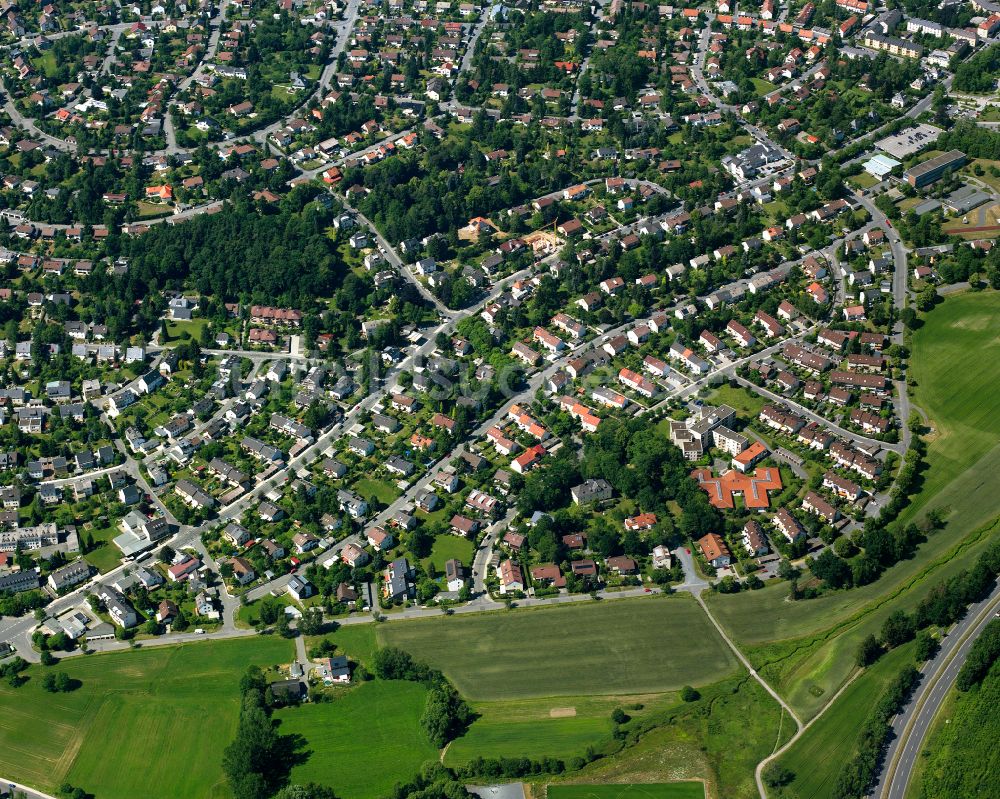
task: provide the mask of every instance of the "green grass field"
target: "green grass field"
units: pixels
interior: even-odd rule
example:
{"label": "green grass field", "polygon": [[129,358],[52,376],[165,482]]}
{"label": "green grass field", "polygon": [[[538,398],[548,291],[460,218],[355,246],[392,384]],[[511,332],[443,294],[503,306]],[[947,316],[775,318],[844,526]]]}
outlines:
{"label": "green grass field", "polygon": [[608,785],[569,785],[549,786],[546,799],[703,799],[705,795],[704,786],[699,782],[680,782],[676,783]]}
{"label": "green grass field", "polygon": [[426,697],[426,688],[415,683],[393,681],[364,683],[332,702],[311,704],[276,712],[282,735],[300,735],[306,740],[307,759],[293,768],[291,780],[296,783],[316,782],[334,787],[338,797],[345,799],[376,799],[389,794],[394,784],[411,778],[426,761],[438,759],[438,752],[428,740],[419,723]]}
{"label": "green grass field", "polygon": [[635,744],[609,756],[601,758],[560,780],[547,780],[552,786],[590,784],[599,787],[610,785],[669,783],[696,780],[704,780],[707,795],[721,799],[757,799],[758,795],[753,775],[756,764],[790,738],[795,726],[757,682],[744,675],[703,688],[701,700],[691,703],[680,703],[655,716],[656,726],[641,736]]}
{"label": "green grass field", "polygon": [[370,501],[374,499],[386,506],[392,503],[400,494],[399,490],[393,485],[386,481],[382,480],[367,478],[362,478],[355,483],[354,490],[361,496]]}
{"label": "green grass field", "polygon": [[431,563],[438,574],[444,574],[445,564],[449,559],[455,559],[467,566],[471,565],[475,550],[473,542],[465,538],[449,534],[445,534],[435,537],[430,556],[421,562],[426,570]]}
{"label": "green grass field", "polygon": [[762,397],[742,387],[734,388],[726,384],[715,389],[709,396],[708,402],[714,405],[725,404],[735,409],[742,417],[756,417],[766,402]]}
{"label": "green grass field", "polygon": [[96,547],[85,555],[85,559],[92,565],[99,570],[102,574],[112,570],[120,564],[122,553],[113,543],[107,543]]}
{"label": "green grass field", "polygon": [[199,318],[186,321],[167,321],[167,332],[170,342],[180,341],[186,333],[189,337],[195,341],[199,341],[202,329],[208,325],[210,321]]}
{"label": "green grass field", "polygon": [[1000,767],[1000,753],[995,745],[1000,728],[1000,716],[995,712],[1000,698],[1000,664],[995,663],[979,684],[966,692],[960,692],[953,687],[930,729],[907,792],[907,797],[926,799],[944,796],[960,796],[964,799],[985,799],[996,796],[996,776]]}
{"label": "green grass field", "polygon": [[674,690],[686,684],[708,684],[736,671],[736,660],[693,600],[681,596],[665,599],[621,600],[575,604],[562,607],[446,617],[402,623],[386,623],[377,628],[379,644],[402,647],[421,660],[441,669],[468,699],[483,700],[562,696],[650,693]]}
{"label": "green grass field", "polygon": [[16,689],[0,683],[0,710],[6,722],[0,726],[0,774],[51,792],[66,780],[103,799],[128,799],[147,794],[153,784],[161,795],[213,799],[229,796],[221,768],[221,751],[235,731],[239,707],[239,679],[248,664],[272,665],[290,660],[293,649],[284,639],[256,639],[192,644],[67,659],[57,667],[82,684],[72,693],[51,695],[41,689],[43,666],[30,667],[28,683]]}
{"label": "green grass field", "polygon": [[868,188],[874,185],[878,182],[874,176],[867,172],[862,171],[856,175],[851,176],[848,181],[851,185],[857,188],[862,189]]}
{"label": "green grass field", "polygon": [[[992,467],[1000,461],[1000,395],[992,390],[1000,380],[1000,337],[994,335],[1000,311],[1000,292],[970,292],[951,296],[923,318],[926,323],[913,334],[912,378],[917,382],[914,402],[927,413],[934,430],[928,452],[929,469],[921,494],[913,504],[910,515],[914,516],[959,476],[972,469],[971,479],[963,489],[983,488],[974,504],[983,504],[978,524],[1000,513],[1000,472],[973,467],[983,460]],[[949,509],[955,513],[959,509],[952,504]]]}
{"label": "green grass field", "polygon": [[[852,756],[860,727],[874,702],[890,681],[898,675],[900,668],[913,658],[913,645],[906,645],[888,653],[850,685],[836,702],[780,760],[780,764],[790,770],[795,776],[794,781],[780,792],[779,796],[800,799],[823,799],[830,796],[830,791],[845,761]],[[836,757],[829,757],[831,752],[838,752]]]}
{"label": "green grass field", "polygon": [[345,654],[353,661],[365,664],[369,663],[371,655],[378,645],[375,624],[356,624],[342,627],[332,634],[326,636],[337,645],[339,654]]}
{"label": "green grass field", "polygon": [[[517,757],[554,757],[566,760],[583,755],[589,746],[597,749],[609,740],[612,732],[611,712],[618,707],[626,708],[631,717],[642,718],[679,703],[676,693],[661,694],[620,697],[609,696],[573,697],[485,702],[472,703],[478,717],[464,736],[452,742],[443,761],[449,766],[459,766],[478,756]],[[637,704],[643,705],[641,710],[634,709]]]}
{"label": "green grass field", "polygon": [[948,522],[944,530],[931,535],[912,559],[897,564],[875,583],[849,591],[831,592],[808,602],[787,603],[787,585],[778,585],[736,597],[714,594],[705,597],[714,613],[777,688],[806,718],[818,711],[851,674],[857,641],[877,629],[892,609],[910,609],[933,584],[971,564],[995,533],[990,523],[1000,512],[1000,397],[992,389],[1000,380],[1000,339],[984,336],[1000,311],[1000,294],[993,292],[955,294],[925,317],[925,323],[914,335],[911,371],[917,383],[913,402],[926,413],[933,426],[921,492],[901,515],[900,523],[918,520],[931,508],[941,508]]}

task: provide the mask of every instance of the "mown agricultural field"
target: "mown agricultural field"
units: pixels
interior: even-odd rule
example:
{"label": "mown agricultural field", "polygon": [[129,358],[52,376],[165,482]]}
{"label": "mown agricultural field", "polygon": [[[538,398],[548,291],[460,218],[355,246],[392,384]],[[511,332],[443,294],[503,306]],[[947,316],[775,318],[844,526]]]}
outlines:
{"label": "mown agricultural field", "polygon": [[0,683],[0,713],[6,721],[0,727],[0,774],[52,792],[66,780],[103,799],[133,799],[146,794],[154,784],[159,795],[199,798],[228,797],[221,767],[222,750],[234,735],[239,709],[239,679],[249,664],[272,665],[289,661],[294,647],[285,640],[256,638],[252,640],[218,641],[67,659],[54,668],[79,681],[80,687],[70,693],[48,694],[40,687],[46,667],[32,666],[26,673],[29,681],[18,689]]}
{"label": "mown agricultural field", "polygon": [[430,743],[419,723],[428,691],[420,684],[396,681],[374,681],[361,684],[333,701],[283,709],[276,713],[281,735],[297,735],[304,739],[303,761],[292,768],[291,780],[299,784],[314,782],[333,786],[341,799],[372,799],[389,794],[395,782],[405,782],[418,772],[425,761],[438,759],[438,750]]}
{"label": "mown agricultural field", "polygon": [[643,718],[679,702],[676,693],[650,695],[569,697],[483,702],[472,703],[478,717],[464,736],[452,742],[443,761],[449,766],[459,766],[478,756],[543,758],[552,757],[568,760],[583,755],[589,746],[597,749],[610,740],[613,727],[611,715],[615,708],[625,708],[630,717]]}
{"label": "mown agricultural field", "polygon": [[378,627],[379,644],[399,647],[444,672],[465,697],[475,700],[503,700],[519,698],[654,693],[678,689],[686,684],[708,684],[734,672],[738,663],[696,603],[686,595],[668,598],[576,603],[561,607],[445,617],[401,623],[387,623]]}
{"label": "mown agricultural field", "polygon": [[[849,686],[836,702],[780,759],[780,764],[795,774],[792,782],[777,793],[781,796],[797,799],[821,799],[828,797],[843,765],[854,753],[859,730],[875,700],[898,674],[901,667],[913,659],[913,645],[906,645],[895,649],[888,653]],[[836,757],[829,757],[830,752],[838,753]]]}
{"label": "mown agricultural field", "polygon": [[[631,745],[617,753],[597,760],[578,771],[556,780],[548,780],[550,795],[553,787],[566,785],[595,787],[669,783],[678,790],[693,790],[685,781],[703,781],[708,796],[720,799],[756,799],[758,794],[754,779],[754,769],[757,763],[789,739],[794,731],[794,724],[757,682],[744,674],[703,689],[701,698],[695,702],[675,704],[661,712],[653,711],[654,719],[639,718],[622,726]],[[633,738],[631,730],[648,730]]]}
{"label": "mown agricultural field", "polygon": [[678,783],[607,785],[603,786],[593,785],[571,785],[551,786],[547,793],[547,799],[704,799],[704,786],[698,782],[680,782]]}

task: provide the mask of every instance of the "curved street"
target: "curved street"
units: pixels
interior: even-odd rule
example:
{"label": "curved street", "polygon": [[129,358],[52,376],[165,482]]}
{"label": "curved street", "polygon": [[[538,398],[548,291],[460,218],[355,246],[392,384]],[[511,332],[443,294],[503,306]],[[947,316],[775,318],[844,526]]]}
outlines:
{"label": "curved street", "polygon": [[995,617],[1000,607],[1000,584],[986,599],[970,607],[964,618],[953,626],[942,638],[940,651],[923,666],[921,682],[903,713],[897,715],[892,724],[893,738],[885,754],[882,771],[875,789],[870,795],[879,799],[905,799],[913,770],[923,748],[925,740],[937,714],[951,690],[972,646],[984,629]]}

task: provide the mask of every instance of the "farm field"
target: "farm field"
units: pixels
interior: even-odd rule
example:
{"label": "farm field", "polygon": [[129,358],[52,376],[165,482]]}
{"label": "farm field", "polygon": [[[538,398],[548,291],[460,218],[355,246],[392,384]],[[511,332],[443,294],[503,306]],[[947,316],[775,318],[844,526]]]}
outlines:
{"label": "farm field", "polygon": [[680,782],[676,783],[608,785],[572,785],[550,786],[547,792],[547,799],[701,799],[705,796],[704,787],[700,782]]}
{"label": "farm field", "polygon": [[419,723],[427,693],[423,686],[415,683],[395,681],[375,681],[364,683],[333,701],[283,709],[276,712],[280,734],[303,736],[306,754],[303,762],[293,767],[291,777],[293,783],[317,782],[335,787],[338,797],[345,799],[376,799],[389,794],[394,784],[411,778],[426,761],[438,759],[438,751],[429,741]]}
{"label": "farm field", "polygon": [[677,689],[686,684],[704,685],[736,672],[736,660],[695,602],[686,596],[663,599],[616,600],[543,609],[445,617],[378,626],[378,644],[398,647],[444,672],[463,695],[474,701],[557,696],[651,693]]}
{"label": "farm field", "polygon": [[[921,493],[908,511],[911,518],[958,477],[985,458],[1000,460],[1000,396],[993,389],[1000,379],[1000,339],[987,334],[994,330],[1000,310],[1000,292],[984,291],[952,295],[924,318],[925,324],[914,333],[911,374],[916,383],[914,401],[928,416],[934,429],[928,451],[929,470]],[[993,500],[983,507],[982,522],[1000,512],[1000,473],[975,468],[967,488],[984,488],[979,498]]]}
{"label": "farm field", "polygon": [[913,657],[913,645],[905,645],[889,652],[850,685],[833,706],[780,759],[780,764],[796,775],[789,785],[776,792],[776,796],[792,799],[821,799],[828,797],[843,764],[853,754],[859,730],[871,707],[886,686]]}
{"label": "farm field", "polygon": [[[634,743],[617,753],[597,760],[560,780],[550,781],[549,791],[554,786],[590,784],[600,788],[610,785],[670,783],[694,780],[704,781],[707,796],[722,799],[758,799],[754,776],[755,765],[791,737],[794,726],[781,709],[757,682],[744,675],[724,680],[703,689],[701,699],[692,703],[680,703],[654,715],[652,720],[639,719],[640,729],[648,729],[653,721],[658,725],[638,737]],[[628,735],[636,723],[631,722],[623,726]]]}
{"label": "farm field", "polygon": [[852,672],[854,647],[863,636],[877,630],[885,616],[898,607],[908,609],[936,582],[970,565],[996,532],[992,523],[1000,511],[1000,398],[990,388],[1000,380],[1000,339],[983,343],[982,335],[1000,310],[1000,294],[993,292],[955,294],[925,317],[926,323],[915,333],[912,371],[917,381],[914,402],[928,414],[932,428],[921,492],[900,517],[900,524],[919,520],[930,508],[940,508],[948,522],[944,529],[929,536],[912,559],[898,564],[873,584],[849,591],[833,592],[807,602],[787,603],[787,587],[779,585],[736,597],[713,594],[705,597],[713,612],[765,674],[807,718],[817,711]]}
{"label": "farm field", "polygon": [[[30,680],[19,689],[0,684],[0,711],[8,722],[0,726],[0,774],[51,791],[66,780],[103,799],[129,799],[146,793],[151,785],[158,785],[163,795],[210,799],[228,796],[221,768],[221,750],[235,732],[239,706],[239,679],[249,664],[271,665],[289,661],[293,650],[291,643],[277,639],[255,639],[251,641],[213,641],[210,646],[200,643],[66,659],[57,668],[82,684],[75,692],[48,695],[40,686],[45,667],[32,666],[26,673]],[[127,764],[142,761],[142,768],[130,768]],[[164,748],[164,739],[173,743]]]}
{"label": "farm field", "polygon": [[[444,761],[447,766],[457,767],[478,756],[543,758],[552,757],[568,760],[583,755],[589,745],[596,749],[610,738],[612,730],[611,712],[621,706],[631,717],[642,718],[679,702],[675,693],[645,696],[611,697],[561,697],[557,699],[538,699],[472,703],[477,718],[465,735],[453,741],[449,747]],[[642,710],[635,710],[635,705],[642,705]]]}

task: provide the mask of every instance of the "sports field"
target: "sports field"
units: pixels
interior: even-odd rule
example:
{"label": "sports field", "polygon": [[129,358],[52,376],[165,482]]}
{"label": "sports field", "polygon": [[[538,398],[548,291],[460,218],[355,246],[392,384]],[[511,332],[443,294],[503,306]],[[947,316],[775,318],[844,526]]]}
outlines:
{"label": "sports field", "polygon": [[549,786],[546,799],[703,799],[705,795],[703,784],[699,782],[680,782],[676,783],[612,785],[569,785]]}
{"label": "sports field", "polygon": [[686,684],[701,685],[716,681],[734,672],[738,664],[703,612],[689,596],[664,598],[586,602],[544,609],[462,615],[379,625],[378,643],[403,648],[418,659],[442,670],[467,699],[486,700],[562,696],[654,693],[678,689]]}
{"label": "sports field", "polygon": [[393,681],[366,682],[332,702],[310,704],[278,711],[275,716],[280,722],[279,732],[283,735],[300,735],[305,740],[305,761],[293,768],[291,779],[296,783],[316,782],[334,787],[339,798],[346,799],[373,799],[390,794],[393,784],[411,779],[426,761],[438,759],[438,751],[428,740],[419,723],[426,699],[426,689],[417,683]]}
{"label": "sports field", "polygon": [[19,689],[0,682],[0,713],[6,722],[0,725],[0,775],[53,792],[65,780],[103,799],[133,799],[146,794],[154,784],[159,795],[211,799],[228,796],[221,769],[221,751],[234,734],[239,708],[239,680],[248,664],[272,665],[289,661],[294,651],[290,641],[256,638],[252,640],[218,641],[67,659],[56,668],[82,683],[75,692],[49,695],[40,687],[46,668],[34,665],[26,673],[30,680]]}

